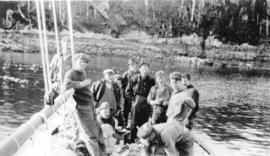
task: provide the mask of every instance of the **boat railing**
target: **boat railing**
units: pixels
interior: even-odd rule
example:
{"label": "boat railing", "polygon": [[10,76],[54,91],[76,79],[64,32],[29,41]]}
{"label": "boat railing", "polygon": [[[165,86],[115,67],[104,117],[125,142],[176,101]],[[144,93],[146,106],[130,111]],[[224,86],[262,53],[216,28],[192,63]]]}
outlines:
{"label": "boat railing", "polygon": [[31,117],[28,121],[23,124],[12,134],[6,139],[2,142],[0,144],[0,156],[11,156],[18,151],[21,146],[33,135],[40,126],[47,122],[47,119],[51,117],[58,109],[61,106],[66,103],[69,98],[74,94],[74,89],[70,89],[65,92],[57,97],[55,100],[55,104],[51,106],[45,106],[42,110]]}

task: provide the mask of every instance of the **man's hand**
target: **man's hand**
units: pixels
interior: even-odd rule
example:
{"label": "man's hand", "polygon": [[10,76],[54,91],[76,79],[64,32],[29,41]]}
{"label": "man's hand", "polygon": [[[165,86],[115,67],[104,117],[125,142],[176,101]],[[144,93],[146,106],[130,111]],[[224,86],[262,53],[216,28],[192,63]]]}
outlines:
{"label": "man's hand", "polygon": [[92,81],[89,79],[85,79],[84,81],[80,82],[80,86],[81,88],[91,85]]}

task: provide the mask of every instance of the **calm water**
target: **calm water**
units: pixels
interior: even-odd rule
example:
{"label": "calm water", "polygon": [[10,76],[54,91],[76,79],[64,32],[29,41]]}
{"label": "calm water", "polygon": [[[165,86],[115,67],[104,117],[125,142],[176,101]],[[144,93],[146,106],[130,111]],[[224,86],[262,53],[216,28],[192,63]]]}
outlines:
{"label": "calm water", "polygon": [[[266,153],[270,153],[270,83],[269,78],[237,76],[224,76],[207,72],[198,72],[197,69],[191,68],[182,65],[163,62],[153,62],[152,71],[163,70],[168,73],[172,71],[177,70],[184,72],[188,71],[192,74],[194,83],[200,93],[200,110],[195,125],[194,131],[195,135],[219,155],[242,156],[266,156]],[[35,113],[43,108],[43,102],[42,98],[44,94],[40,55],[36,54],[6,53],[0,53],[0,140],[2,140],[15,130],[18,126],[27,120]],[[122,73],[126,68],[126,59],[121,58],[95,57],[92,60],[88,68],[90,79],[95,80],[101,78],[103,69],[108,68],[114,68],[117,72]],[[22,84],[1,78],[5,75],[29,80],[29,84]]]}

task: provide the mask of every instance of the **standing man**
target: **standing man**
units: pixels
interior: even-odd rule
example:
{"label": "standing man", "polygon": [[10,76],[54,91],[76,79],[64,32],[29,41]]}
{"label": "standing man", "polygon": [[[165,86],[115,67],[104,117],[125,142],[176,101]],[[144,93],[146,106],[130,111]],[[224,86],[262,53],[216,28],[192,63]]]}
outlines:
{"label": "standing man", "polygon": [[151,106],[148,104],[147,99],[148,95],[150,91],[151,87],[155,85],[155,80],[151,77],[149,76],[150,68],[150,64],[145,62],[143,62],[140,66],[140,74],[138,74],[132,77],[128,84],[127,88],[126,89],[126,94],[128,98],[128,100],[132,101],[131,120],[131,142],[135,142],[135,140],[137,132],[137,126],[140,126],[146,122],[147,122],[150,115],[151,110]]}
{"label": "standing man", "polygon": [[155,75],[156,81],[156,85],[152,87],[149,94],[147,99],[149,104],[152,106],[152,118],[151,116],[152,124],[153,124],[166,122],[167,118],[166,116],[166,112],[170,95],[170,89],[167,85],[165,81],[165,73],[162,71],[158,71]]}
{"label": "standing man", "polygon": [[64,79],[63,86],[65,91],[72,88],[76,91],[75,92],[73,96],[77,104],[76,108],[77,110],[79,119],[82,126],[85,132],[88,136],[88,145],[92,148],[88,149],[91,155],[99,156],[102,155],[105,150],[105,148],[100,126],[96,121],[94,104],[92,95],[90,91],[89,87],[91,84],[91,80],[87,78],[87,74],[85,70],[86,67],[88,63],[88,59],[85,54],[80,53],[75,55],[73,68],[66,73]]}
{"label": "standing man", "polygon": [[104,79],[97,81],[92,85],[91,90],[95,103],[95,107],[98,108],[102,102],[108,102],[110,106],[111,115],[113,116],[118,112],[116,111],[120,111],[121,94],[120,91],[119,85],[113,81],[113,79],[114,71],[111,69],[107,69],[103,71],[104,77]]}
{"label": "standing man", "polygon": [[123,73],[122,78],[122,85],[124,101],[124,108],[123,112],[125,127],[127,126],[128,122],[129,113],[131,112],[131,106],[132,101],[130,101],[125,93],[125,91],[127,87],[128,83],[134,75],[139,74],[139,72],[137,68],[137,63],[135,59],[133,58],[129,58],[128,63],[128,67],[129,69],[125,72]]}
{"label": "standing man", "polygon": [[196,117],[196,114],[199,109],[199,93],[196,88],[195,89],[191,82],[191,78],[190,74],[186,73],[187,74],[183,74],[182,83],[186,86],[187,90],[186,90],[187,92],[194,101],[195,102],[195,106],[192,110],[188,118],[188,122],[189,121],[186,126],[188,128],[191,130],[193,125],[193,121]]}

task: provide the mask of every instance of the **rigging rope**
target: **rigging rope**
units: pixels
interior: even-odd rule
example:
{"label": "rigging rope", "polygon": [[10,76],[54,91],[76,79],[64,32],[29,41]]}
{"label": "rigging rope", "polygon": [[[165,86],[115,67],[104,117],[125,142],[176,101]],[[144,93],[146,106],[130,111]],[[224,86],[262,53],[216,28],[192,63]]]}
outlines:
{"label": "rigging rope", "polygon": [[59,41],[58,28],[57,18],[56,13],[55,0],[51,0],[53,9],[54,22],[55,32],[56,45],[57,49],[57,53],[59,56],[59,62],[60,60],[59,67],[59,72],[61,73],[60,76],[60,83],[62,86],[63,80],[62,74],[63,72],[63,53],[60,52],[60,45]]}
{"label": "rigging rope", "polygon": [[54,21],[55,35],[56,42],[57,52],[58,53],[60,54],[60,47],[59,43],[58,30],[57,18],[56,14],[55,1],[53,0],[51,0],[52,4],[53,13]]}
{"label": "rigging rope", "polygon": [[[44,43],[45,51],[45,58],[42,59],[45,59],[46,64],[46,68],[47,76],[50,74],[49,73],[49,63],[48,48],[47,32],[46,21],[45,10],[44,6],[45,0],[41,0],[43,1],[40,1],[41,7],[41,14],[42,18],[43,30]],[[51,87],[51,81],[49,81],[48,77],[47,78],[48,80],[48,86],[49,88],[48,89],[52,88]]]}
{"label": "rigging rope", "polygon": [[49,90],[48,77],[46,70],[46,63],[44,59],[45,58],[44,53],[44,46],[43,42],[44,43],[42,35],[41,17],[40,8],[40,6],[39,1],[35,1],[36,7],[37,17],[38,23],[39,37],[41,52],[42,62],[43,70],[43,74],[45,90],[47,92]]}
{"label": "rigging rope", "polygon": [[69,21],[68,19],[69,25],[69,29],[70,41],[71,51],[72,61],[72,65],[74,65],[74,59],[75,53],[74,48],[73,33],[72,18],[71,8],[71,4],[70,0],[67,0],[68,17]]}

